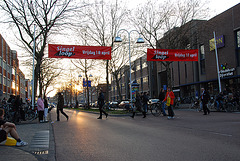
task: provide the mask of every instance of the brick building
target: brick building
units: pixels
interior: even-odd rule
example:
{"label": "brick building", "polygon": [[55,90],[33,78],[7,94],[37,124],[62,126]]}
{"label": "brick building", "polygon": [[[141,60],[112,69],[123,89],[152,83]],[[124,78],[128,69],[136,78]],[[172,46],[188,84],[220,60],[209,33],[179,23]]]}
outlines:
{"label": "brick building", "polygon": [[9,98],[10,95],[20,95],[20,97],[24,99],[29,97],[28,96],[29,90],[27,85],[26,87],[26,83],[25,76],[21,70],[19,68],[19,61],[17,57],[17,52],[13,50],[11,50],[9,46],[2,36],[1,34],[0,37],[0,85],[0,98]]}
{"label": "brick building", "polygon": [[[164,37],[158,41],[157,48],[168,49],[199,49],[199,58],[198,62],[174,62],[170,63],[171,82],[176,95],[182,97],[194,97],[200,93],[200,88],[204,87],[208,89],[211,94],[217,94],[219,90],[217,69],[215,51],[212,42],[214,37],[212,32],[215,31],[216,33],[218,57],[221,79],[222,90],[226,88],[229,89],[236,89],[239,87],[240,79],[240,4],[238,4],[209,20],[193,20],[182,26],[171,30],[164,34]],[[133,62],[132,79],[137,81],[140,86],[140,92],[149,92],[151,97],[158,97],[159,89],[168,84],[167,73],[166,67],[160,62],[146,62],[146,56],[143,57],[138,59]],[[129,98],[129,70],[123,70],[120,76],[122,78],[120,84],[121,89],[120,89],[124,99]],[[116,82],[112,76],[111,100],[115,101],[119,99],[116,87]],[[226,69],[221,68],[221,65],[226,65]],[[125,66],[124,68],[130,68]]]}

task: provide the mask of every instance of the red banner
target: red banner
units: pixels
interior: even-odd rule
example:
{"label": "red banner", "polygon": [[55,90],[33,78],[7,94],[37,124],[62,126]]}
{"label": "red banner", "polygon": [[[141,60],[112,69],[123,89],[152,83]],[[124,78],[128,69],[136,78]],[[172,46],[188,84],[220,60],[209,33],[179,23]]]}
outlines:
{"label": "red banner", "polygon": [[187,50],[163,49],[147,49],[147,61],[198,61],[198,49],[191,50]]}
{"label": "red banner", "polygon": [[51,58],[64,58],[83,59],[100,59],[111,60],[111,47],[99,46],[88,46],[70,45],[65,45],[49,44],[48,47],[48,57]]}

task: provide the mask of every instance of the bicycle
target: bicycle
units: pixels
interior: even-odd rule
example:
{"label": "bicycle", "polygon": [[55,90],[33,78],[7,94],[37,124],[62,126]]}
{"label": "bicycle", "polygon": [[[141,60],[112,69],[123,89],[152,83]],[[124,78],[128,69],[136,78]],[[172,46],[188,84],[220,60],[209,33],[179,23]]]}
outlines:
{"label": "bicycle", "polygon": [[27,107],[26,105],[24,109],[25,115],[25,119],[31,121],[35,120],[36,118],[37,120],[38,115],[37,111],[34,106],[33,108],[32,105],[27,105]]}
{"label": "bicycle", "polygon": [[151,104],[150,109],[151,112],[153,116],[157,117],[161,115],[163,112],[162,107],[162,103],[158,102],[158,103]]}

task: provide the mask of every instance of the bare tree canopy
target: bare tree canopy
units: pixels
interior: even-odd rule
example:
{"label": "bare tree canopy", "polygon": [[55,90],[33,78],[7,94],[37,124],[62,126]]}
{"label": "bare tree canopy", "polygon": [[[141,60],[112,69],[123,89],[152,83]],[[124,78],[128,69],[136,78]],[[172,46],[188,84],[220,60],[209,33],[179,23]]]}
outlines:
{"label": "bare tree canopy", "polygon": [[[35,57],[36,61],[35,70],[35,78],[34,82],[35,92],[36,94],[37,81],[42,82],[40,75],[42,71],[41,66],[44,57],[44,53],[50,34],[54,34],[54,32],[58,32],[66,25],[71,23],[71,18],[74,13],[80,7],[74,4],[73,0],[50,0],[52,1],[44,0],[41,1],[37,0],[2,0],[0,4],[1,11],[3,11],[4,15],[1,19],[2,23],[8,24],[12,27],[17,28],[19,36],[18,37],[22,44],[21,46],[27,51],[31,54],[34,48],[34,38],[35,40]],[[42,94],[42,86],[40,83],[39,89],[39,93]],[[36,27],[36,33],[34,37],[34,30]]]}

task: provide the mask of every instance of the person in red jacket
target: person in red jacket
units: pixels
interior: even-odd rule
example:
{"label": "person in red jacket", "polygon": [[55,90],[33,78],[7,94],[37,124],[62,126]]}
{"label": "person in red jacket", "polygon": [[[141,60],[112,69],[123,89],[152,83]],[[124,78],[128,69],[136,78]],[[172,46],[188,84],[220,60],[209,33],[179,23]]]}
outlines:
{"label": "person in red jacket", "polygon": [[174,94],[168,86],[167,91],[164,101],[163,99],[163,103],[164,102],[166,101],[166,105],[168,108],[168,119],[173,119],[174,117],[173,107],[175,95]]}

